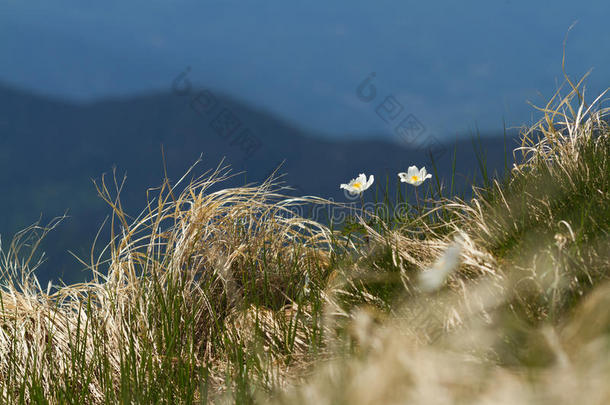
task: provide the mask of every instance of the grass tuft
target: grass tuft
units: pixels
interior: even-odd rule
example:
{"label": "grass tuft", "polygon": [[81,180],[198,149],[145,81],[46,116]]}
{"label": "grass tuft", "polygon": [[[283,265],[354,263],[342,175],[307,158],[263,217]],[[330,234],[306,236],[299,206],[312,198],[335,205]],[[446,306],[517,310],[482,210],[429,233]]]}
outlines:
{"label": "grass tuft", "polygon": [[568,81],[568,95],[557,95],[542,109],[544,119],[523,133],[518,162],[502,179],[489,176],[481,153],[482,184],[476,185],[471,201],[445,193],[440,178],[424,184],[414,199],[399,195],[396,203],[385,193],[374,209],[351,212],[345,223],[328,225],[302,213],[348,208],[316,197],[286,197],[277,178],[241,187],[221,187],[233,174],[225,165],[187,182],[195,167],[174,185],[167,181],[149,193],[145,211],[132,219],[120,203],[121,181],[103,178],[95,186],[111,208],[111,237],[101,256],[86,259],[92,282],[41,288],[34,273],[44,256],[37,255],[38,244],[61,219],[44,226],[36,225],[16,235],[0,256],[0,398],[3,403],[210,403],[343,404],[444,403],[606,403],[610,395],[606,381],[610,376],[610,313],[608,307],[610,260],[610,130],[606,120],[608,111],[585,104],[579,83]]}

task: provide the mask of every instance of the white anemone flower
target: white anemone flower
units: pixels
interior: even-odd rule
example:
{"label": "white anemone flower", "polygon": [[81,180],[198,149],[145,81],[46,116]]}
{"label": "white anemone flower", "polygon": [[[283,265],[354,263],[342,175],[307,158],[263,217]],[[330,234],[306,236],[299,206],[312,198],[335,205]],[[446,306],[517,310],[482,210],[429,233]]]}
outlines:
{"label": "white anemone flower", "polygon": [[461,254],[463,249],[463,239],[459,234],[456,238],[454,243],[450,245],[436,262],[432,266],[420,273],[419,278],[419,286],[422,291],[427,292],[431,292],[440,288],[451,273],[455,271],[459,267]]}
{"label": "white anemone flower", "polygon": [[433,176],[427,172],[424,166],[420,170],[415,166],[410,166],[405,174],[404,172],[398,173],[399,179],[400,177],[401,182],[405,182],[410,184],[414,186],[418,186],[422,184],[425,180],[430,178]]}
{"label": "white anemone flower", "polygon": [[341,184],[339,188],[347,190],[351,194],[360,194],[370,187],[374,181],[374,176],[370,175],[368,182],[365,174],[360,174],[357,178],[353,179],[347,184]]}

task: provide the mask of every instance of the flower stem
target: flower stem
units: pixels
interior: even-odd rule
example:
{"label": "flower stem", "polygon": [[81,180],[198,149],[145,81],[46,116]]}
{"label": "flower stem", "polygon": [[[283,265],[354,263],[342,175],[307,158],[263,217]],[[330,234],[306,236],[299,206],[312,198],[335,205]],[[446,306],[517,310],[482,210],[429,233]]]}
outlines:
{"label": "flower stem", "polygon": [[[360,193],[361,207],[361,214],[362,220],[366,225],[366,221],[364,215],[364,200],[363,195],[364,194]],[[367,233],[365,228],[365,234],[364,238],[367,245],[369,245],[369,237]]]}

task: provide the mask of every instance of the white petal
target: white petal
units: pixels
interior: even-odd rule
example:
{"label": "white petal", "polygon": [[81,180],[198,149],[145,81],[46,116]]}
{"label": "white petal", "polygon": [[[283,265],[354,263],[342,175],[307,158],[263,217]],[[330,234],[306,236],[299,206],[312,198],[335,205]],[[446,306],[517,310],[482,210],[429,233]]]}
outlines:
{"label": "white petal", "polygon": [[439,288],[450,274],[458,268],[460,261],[460,256],[462,249],[462,240],[456,237],[456,241],[448,247],[441,257],[434,263],[432,267],[427,269],[419,275],[420,288],[425,291],[433,291]]}
{"label": "white petal", "polygon": [[374,180],[374,176],[370,174],[369,179],[367,183],[367,188],[369,187],[373,184]]}
{"label": "white petal", "polygon": [[408,177],[411,177],[415,175],[419,175],[419,171],[416,166],[410,166],[408,169],[407,173]]}

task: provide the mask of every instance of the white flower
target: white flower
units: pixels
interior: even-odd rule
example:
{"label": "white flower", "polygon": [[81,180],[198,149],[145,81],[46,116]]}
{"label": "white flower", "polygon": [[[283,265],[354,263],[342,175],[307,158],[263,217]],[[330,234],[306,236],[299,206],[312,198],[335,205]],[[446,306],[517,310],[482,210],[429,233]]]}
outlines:
{"label": "white flower", "polygon": [[420,171],[416,166],[409,166],[407,173],[402,172],[397,174],[401,181],[417,186],[421,185],[425,180],[431,178],[432,176],[431,174],[427,174],[425,167],[422,167]]}
{"label": "white flower", "polygon": [[458,268],[460,260],[460,256],[462,251],[463,238],[459,234],[456,238],[454,243],[448,247],[441,257],[429,268],[420,273],[419,278],[419,286],[423,291],[428,292],[434,291],[440,288],[450,274]]}
{"label": "white flower", "polygon": [[352,179],[348,184],[341,184],[339,188],[347,190],[351,194],[359,194],[363,192],[371,186],[374,180],[374,176],[371,174],[367,182],[365,174],[360,174],[356,179]]}

